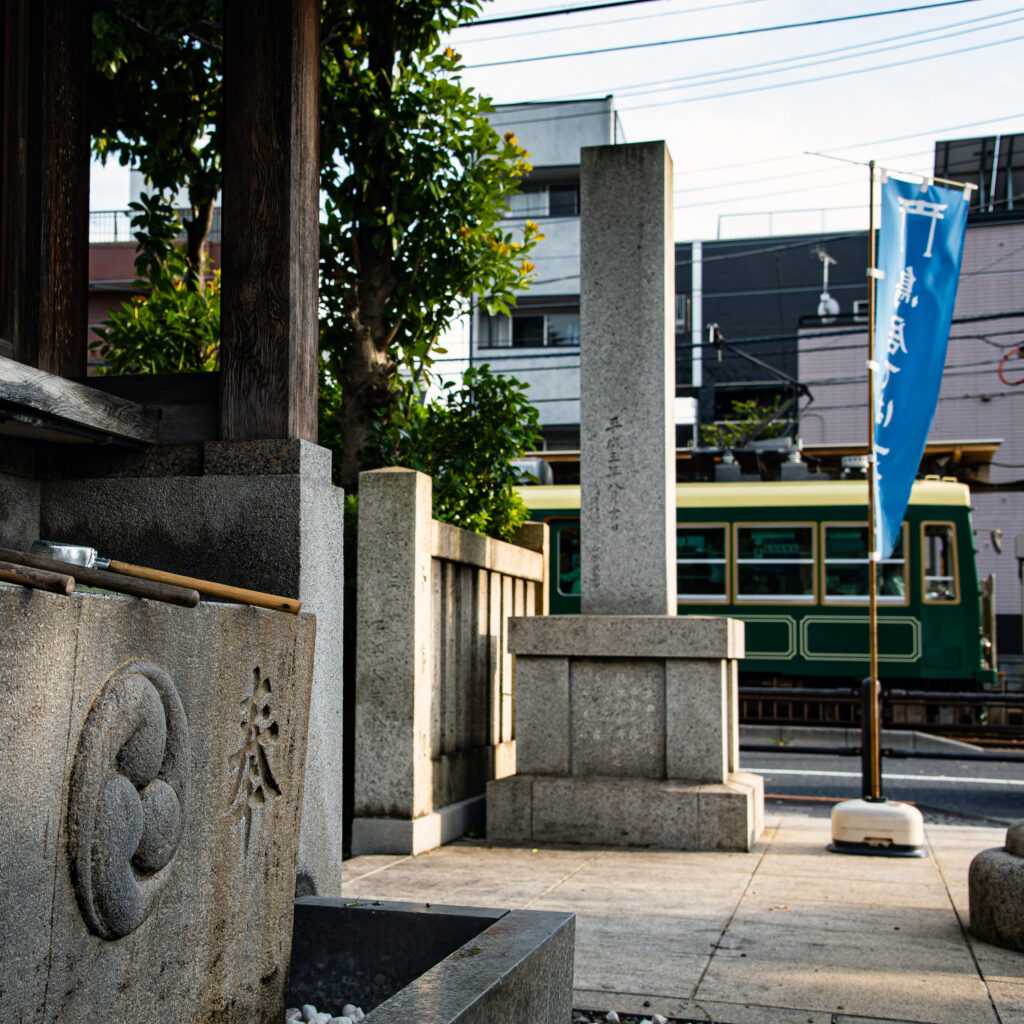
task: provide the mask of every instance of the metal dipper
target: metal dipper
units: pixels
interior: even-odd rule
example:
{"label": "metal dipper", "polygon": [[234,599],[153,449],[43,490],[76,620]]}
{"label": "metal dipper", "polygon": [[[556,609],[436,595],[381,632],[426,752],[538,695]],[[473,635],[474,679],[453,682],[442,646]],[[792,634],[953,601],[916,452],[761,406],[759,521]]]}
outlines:
{"label": "metal dipper", "polygon": [[301,602],[290,598],[268,594],[153,569],[102,557],[91,547],[51,541],[37,540],[31,547],[31,553],[59,561],[88,568],[104,569],[119,574],[193,589],[201,594],[239,603],[297,614],[301,607]]}

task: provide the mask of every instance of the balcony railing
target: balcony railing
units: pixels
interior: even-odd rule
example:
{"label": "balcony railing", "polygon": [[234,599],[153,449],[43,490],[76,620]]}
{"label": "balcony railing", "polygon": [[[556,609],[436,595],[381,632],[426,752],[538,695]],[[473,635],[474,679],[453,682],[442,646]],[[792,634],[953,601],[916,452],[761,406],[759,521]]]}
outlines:
{"label": "balcony railing", "polygon": [[[129,210],[105,210],[101,211],[90,211],[89,224],[89,244],[102,243],[126,243],[135,241],[131,224],[134,213]],[[221,230],[221,207],[215,207],[208,241],[219,242]],[[179,210],[179,215],[183,216],[189,211]],[[184,232],[180,237],[184,240]]]}

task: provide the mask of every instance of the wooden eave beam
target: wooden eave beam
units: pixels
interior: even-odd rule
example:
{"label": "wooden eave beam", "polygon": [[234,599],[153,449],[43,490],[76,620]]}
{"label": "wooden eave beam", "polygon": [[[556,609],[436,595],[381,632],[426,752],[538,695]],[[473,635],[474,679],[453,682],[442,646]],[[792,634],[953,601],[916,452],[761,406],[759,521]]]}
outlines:
{"label": "wooden eave beam", "polygon": [[0,356],[0,402],[23,409],[39,421],[52,423],[54,431],[59,433],[60,425],[64,423],[83,429],[89,433],[142,444],[152,444],[158,441],[159,410],[146,407],[4,357]]}

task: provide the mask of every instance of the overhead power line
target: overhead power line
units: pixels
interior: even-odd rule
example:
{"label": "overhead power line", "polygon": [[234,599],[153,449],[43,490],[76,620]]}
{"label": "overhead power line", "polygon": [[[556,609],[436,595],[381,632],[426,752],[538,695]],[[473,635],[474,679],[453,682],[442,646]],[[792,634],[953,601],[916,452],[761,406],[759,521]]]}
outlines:
{"label": "overhead power line", "polygon": [[[725,8],[768,2],[766,0],[718,0],[714,3],[706,3],[696,7],[690,7],[643,15],[632,15],[622,18],[609,19],[602,21],[588,21],[583,27],[575,23],[566,25],[537,28],[521,32],[502,32],[501,34],[472,39],[473,44],[496,41],[506,42],[509,40],[540,35],[548,35],[570,31],[577,31],[581,28],[592,29],[608,25],[629,23],[634,24],[646,20],[675,17],[712,10],[719,11]],[[455,27],[454,31],[461,31],[474,28],[479,22],[472,22]],[[572,8],[568,13],[575,13],[582,8]],[[519,20],[520,15],[510,16],[511,20]]]}
{"label": "overhead power line", "polygon": [[[889,138],[869,140],[825,149],[819,155],[823,156],[847,150],[907,141],[918,138],[939,136],[968,129],[996,124],[1024,117],[1024,111],[1005,116],[940,128]],[[783,162],[799,158],[795,155],[766,158],[753,161],[743,161],[731,164],[697,167],[674,173],[676,177],[732,169],[736,167],[748,168],[755,165]]]}
{"label": "overhead power line", "polygon": [[563,15],[568,15],[610,8],[631,6],[644,3],[659,2],[666,2],[666,0],[610,0],[610,2],[594,3],[545,11],[525,13],[477,20],[459,27],[464,28],[473,28],[481,26],[539,19]]}
{"label": "overhead power line", "polygon": [[[804,55],[777,59],[720,71],[714,71],[622,87],[612,90],[617,97],[635,97],[685,89],[689,89],[778,74],[847,61],[909,47],[926,45],[953,37],[960,38],[967,34],[993,30],[1024,20],[1020,17],[1005,17],[1009,14],[1019,15],[1023,9],[1018,7],[1011,11],[976,19],[970,19],[935,28],[890,36],[870,43],[860,43]],[[569,94],[565,99],[570,100],[577,97]]]}
{"label": "overhead power line", "polygon": [[622,112],[638,109],[646,109],[698,102],[778,89],[796,85],[815,84],[828,80],[894,68],[955,55],[1005,44],[1020,41],[1024,36],[1014,36],[943,52],[904,59],[870,67],[850,69],[826,75],[816,75],[808,78],[756,86],[752,86],[724,92],[620,108]]}
{"label": "overhead power line", "polygon": [[502,66],[541,61],[682,44],[745,36],[792,29],[848,22],[904,13],[910,13],[978,2],[978,0],[943,0],[936,3],[820,19],[687,37],[671,40],[662,40],[580,51],[517,58],[466,65],[468,69]]}

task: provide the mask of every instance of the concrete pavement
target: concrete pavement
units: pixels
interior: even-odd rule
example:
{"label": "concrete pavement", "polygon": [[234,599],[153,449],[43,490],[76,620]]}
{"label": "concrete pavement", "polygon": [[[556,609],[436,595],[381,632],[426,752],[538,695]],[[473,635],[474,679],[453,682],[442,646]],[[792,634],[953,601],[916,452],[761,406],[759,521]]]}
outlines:
{"label": "concrete pavement", "polygon": [[973,856],[984,848],[1003,845],[1005,829],[925,823],[930,856],[920,860],[831,855],[828,805],[766,801],[766,833],[751,853],[697,853],[558,847],[528,848],[466,840],[417,856],[363,856],[345,862],[343,894],[348,897],[498,907],[567,910],[577,914],[574,1007],[651,1014],[718,1024],[874,1024],[912,1021],[933,1024],[1024,1024],[1024,956],[981,943],[968,936],[967,868]]}

